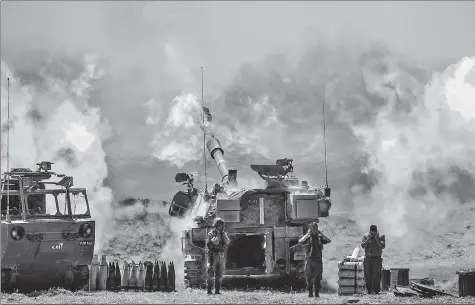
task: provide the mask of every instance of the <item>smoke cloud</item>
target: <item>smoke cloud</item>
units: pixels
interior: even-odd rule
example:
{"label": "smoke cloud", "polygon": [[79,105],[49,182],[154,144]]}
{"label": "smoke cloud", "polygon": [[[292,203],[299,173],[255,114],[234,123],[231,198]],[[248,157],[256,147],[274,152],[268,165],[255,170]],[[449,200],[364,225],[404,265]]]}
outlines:
{"label": "smoke cloud", "polygon": [[[405,243],[404,251],[410,251],[425,241],[428,235],[434,236],[442,233],[446,230],[445,219],[463,204],[474,203],[475,198],[474,183],[475,168],[472,161],[475,153],[475,147],[470,140],[475,136],[474,119],[470,112],[474,100],[473,89],[475,84],[469,75],[474,73],[475,59],[466,57],[444,71],[435,75],[425,87],[422,95],[417,97],[405,119],[393,116],[394,103],[399,101],[393,95],[393,103],[389,103],[378,115],[372,128],[363,127],[356,130],[364,145],[362,149],[369,155],[369,161],[363,170],[378,172],[378,183],[367,193],[356,187],[353,190],[357,207],[355,211],[363,231],[372,223],[381,223],[391,238],[400,239],[399,243]],[[397,95],[405,88],[398,88],[393,94]],[[392,82],[400,85],[395,74]]]}

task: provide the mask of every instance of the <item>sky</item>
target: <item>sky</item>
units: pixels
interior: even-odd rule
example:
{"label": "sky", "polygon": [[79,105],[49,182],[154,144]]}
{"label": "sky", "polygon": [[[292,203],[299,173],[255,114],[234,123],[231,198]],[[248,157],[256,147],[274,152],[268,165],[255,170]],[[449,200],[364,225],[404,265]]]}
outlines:
{"label": "sky", "polygon": [[199,66],[206,66],[208,87],[214,89],[225,84],[243,62],[255,61],[275,51],[301,52],[311,43],[325,37],[331,40],[358,40],[363,38],[385,42],[393,50],[418,60],[458,57],[469,54],[475,54],[475,41],[469,33],[475,26],[474,14],[475,4],[471,1],[383,1],[308,1],[184,2],[124,2],[84,2],[2,1],[2,44],[4,49],[15,43],[28,43],[28,47],[33,47],[74,52],[85,49],[115,58],[123,65],[146,66],[151,69],[159,64],[163,50],[162,43],[166,41],[176,47],[184,58],[188,69],[199,75]]}

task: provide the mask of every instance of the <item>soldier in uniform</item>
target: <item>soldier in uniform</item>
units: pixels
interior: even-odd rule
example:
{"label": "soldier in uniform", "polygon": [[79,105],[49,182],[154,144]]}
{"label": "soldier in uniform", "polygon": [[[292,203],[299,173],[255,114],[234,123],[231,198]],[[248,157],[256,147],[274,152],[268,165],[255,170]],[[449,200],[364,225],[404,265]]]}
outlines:
{"label": "soldier in uniform", "polygon": [[306,250],[305,273],[307,288],[309,293],[309,297],[313,297],[315,291],[315,297],[319,297],[319,291],[320,293],[322,274],[323,268],[322,255],[323,245],[331,242],[331,240],[318,230],[318,226],[317,222],[313,222],[309,225],[309,229],[306,235],[305,235],[299,240],[299,244],[303,244],[306,245],[307,251]]}
{"label": "soldier in uniform", "polygon": [[225,257],[224,252],[227,245],[229,245],[230,240],[227,234],[224,230],[225,226],[224,220],[220,218],[215,218],[214,223],[214,229],[208,233],[208,250],[207,286],[208,294],[212,294],[213,278],[215,279],[215,294],[220,294],[220,290],[222,277],[225,266]]}
{"label": "soldier in uniform", "polygon": [[364,271],[364,275],[366,287],[368,294],[379,294],[380,291],[382,267],[382,251],[385,247],[385,236],[379,233],[376,225],[371,225],[369,234],[368,234],[363,237],[361,245],[364,250],[365,248]]}

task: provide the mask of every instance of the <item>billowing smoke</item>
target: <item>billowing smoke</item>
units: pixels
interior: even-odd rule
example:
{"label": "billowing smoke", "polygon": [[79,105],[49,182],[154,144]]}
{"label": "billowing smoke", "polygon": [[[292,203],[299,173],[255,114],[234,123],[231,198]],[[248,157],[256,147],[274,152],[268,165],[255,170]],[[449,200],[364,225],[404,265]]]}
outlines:
{"label": "billowing smoke", "polygon": [[[96,65],[92,58],[84,58],[83,66],[71,72],[75,77],[66,78],[64,69],[58,68],[61,61],[56,62],[58,66],[36,66],[37,70],[29,70],[27,74],[20,71],[11,71],[6,62],[1,62],[2,84],[1,104],[2,114],[2,169],[7,169],[7,131],[10,131],[10,168],[21,167],[35,168],[38,161],[54,161],[53,171],[73,176],[75,186],[87,188],[92,214],[97,222],[96,236],[99,248],[104,242],[104,228],[110,219],[112,194],[110,188],[104,186],[103,182],[108,174],[102,142],[108,135],[108,123],[103,120],[99,109],[88,104],[90,86],[104,73]],[[10,78],[10,122],[7,121],[7,85],[7,78]]]}
{"label": "billowing smoke", "polygon": [[[199,148],[202,142],[196,129],[200,121],[200,106],[195,95],[191,94],[185,94],[175,98],[168,117],[164,124],[154,138],[153,143],[155,151],[154,156],[160,160],[167,161],[180,168],[187,162],[199,160],[200,156]],[[182,139],[188,139],[185,141]]]}
{"label": "billowing smoke", "polygon": [[369,156],[369,163],[362,169],[366,172],[374,171],[378,173],[377,183],[368,193],[354,188],[355,200],[358,207],[355,211],[362,229],[366,229],[372,222],[384,224],[385,231],[393,238],[403,239],[407,251],[424,241],[426,234],[419,233],[409,238],[412,232],[442,233],[445,229],[444,221],[460,204],[473,203],[475,199],[474,181],[475,169],[473,162],[475,155],[475,142],[471,140],[475,137],[475,118],[471,112],[475,98],[474,92],[475,58],[464,58],[456,64],[449,66],[444,72],[434,75],[421,96],[416,96],[405,118],[396,117],[393,110],[400,102],[400,97],[408,92],[402,83],[404,76],[395,71],[389,71],[384,75],[387,81],[386,87],[395,88],[384,97],[390,102],[379,112],[372,128],[364,127],[354,129],[363,142],[363,149]]}

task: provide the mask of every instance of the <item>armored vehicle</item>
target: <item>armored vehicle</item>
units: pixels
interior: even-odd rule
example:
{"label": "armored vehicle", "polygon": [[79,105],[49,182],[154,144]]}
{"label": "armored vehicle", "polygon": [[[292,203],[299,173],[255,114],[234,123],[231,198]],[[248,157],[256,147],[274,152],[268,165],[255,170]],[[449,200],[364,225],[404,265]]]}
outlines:
{"label": "armored vehicle", "polygon": [[247,189],[238,187],[236,169],[229,169],[224,158],[224,151],[219,141],[210,130],[203,127],[208,151],[216,163],[222,178],[222,184],[215,184],[210,193],[193,187],[193,175],[185,173],[178,173],[175,178],[176,182],[182,182],[188,186],[187,192],[181,191],[176,193],[169,207],[169,214],[174,217],[186,218],[191,217],[194,221],[195,226],[183,232],[182,241],[182,250],[185,257],[185,286],[204,288],[206,282],[207,250],[207,233],[212,229],[213,219],[219,217],[226,221],[226,229],[231,241],[227,248],[224,278],[245,276],[278,278],[287,277],[300,281],[304,281],[304,268],[305,248],[298,246],[298,239],[305,234],[310,222],[317,221],[319,217],[328,217],[331,206],[331,187],[327,184],[317,189],[310,187],[306,181],[300,181],[297,177],[288,175],[293,171],[293,159],[277,159],[276,164],[264,165],[251,165],[251,169],[266,181],[266,187],[262,189]]}
{"label": "armored vehicle", "polygon": [[40,162],[36,171],[25,168],[16,168],[4,173],[1,182],[1,287],[3,292],[39,290],[58,286],[73,290],[81,288],[88,284],[89,274],[89,265],[92,261],[95,241],[95,221],[92,220],[86,190],[82,188],[73,188],[73,177],[57,174],[51,171],[51,162]]}

